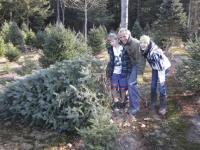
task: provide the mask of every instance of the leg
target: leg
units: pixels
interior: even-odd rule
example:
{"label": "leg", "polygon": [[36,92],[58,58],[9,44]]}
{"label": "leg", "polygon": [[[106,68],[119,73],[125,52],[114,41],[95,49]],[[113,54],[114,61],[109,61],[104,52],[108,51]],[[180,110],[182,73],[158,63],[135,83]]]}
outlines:
{"label": "leg", "polygon": [[157,97],[157,89],[158,75],[158,71],[157,70],[153,70],[152,68],[152,73],[151,88],[151,102],[150,107],[153,111],[157,108],[154,107],[156,107]]}
{"label": "leg", "polygon": [[128,89],[128,82],[126,77],[121,76],[119,81],[119,85],[120,97],[122,106],[125,106],[126,105],[127,97],[126,93]]}
{"label": "leg", "polygon": [[165,82],[161,83],[160,84],[160,108],[166,108],[166,89]]}
{"label": "leg", "polygon": [[136,81],[137,77],[137,70],[136,66],[133,66],[132,69],[131,74],[128,81],[128,90],[130,105],[130,110],[134,110],[138,111],[139,109],[139,101],[138,90],[136,86],[137,86],[137,79]]}
{"label": "leg", "polygon": [[111,80],[111,89],[112,97],[114,102],[118,102],[120,97],[119,96],[118,87],[119,89],[118,75],[117,74],[113,74]]}
{"label": "leg", "polygon": [[167,101],[166,88],[165,81],[167,77],[168,71],[167,69],[163,74],[163,77],[160,77],[165,79],[161,82],[160,83],[160,108],[159,113],[163,115],[167,114],[166,113]]}

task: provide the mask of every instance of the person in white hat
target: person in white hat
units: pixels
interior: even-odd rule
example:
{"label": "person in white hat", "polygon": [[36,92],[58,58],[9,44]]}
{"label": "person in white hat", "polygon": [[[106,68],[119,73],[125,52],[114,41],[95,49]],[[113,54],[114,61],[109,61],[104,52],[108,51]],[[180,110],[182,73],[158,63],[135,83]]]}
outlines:
{"label": "person in white hat", "polygon": [[156,112],[157,93],[157,83],[159,80],[160,86],[160,105],[159,114],[164,115],[166,114],[167,110],[167,104],[166,91],[166,87],[165,83],[167,75],[168,75],[171,64],[169,60],[165,55],[161,49],[151,40],[149,36],[145,35],[142,35],[140,38],[140,50],[142,54],[146,59],[150,65],[152,69],[151,89],[151,102],[150,107],[152,112]]}

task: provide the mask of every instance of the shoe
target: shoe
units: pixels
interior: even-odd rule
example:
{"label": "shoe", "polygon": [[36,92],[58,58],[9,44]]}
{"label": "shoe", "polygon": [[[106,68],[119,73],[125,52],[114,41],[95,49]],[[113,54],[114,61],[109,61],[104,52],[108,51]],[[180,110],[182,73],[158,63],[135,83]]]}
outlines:
{"label": "shoe", "polygon": [[156,120],[160,120],[160,117],[155,110],[151,110],[149,113],[152,118],[152,119]]}
{"label": "shoe", "polygon": [[163,115],[162,116],[166,115],[167,111],[166,112],[166,108],[162,108],[159,110],[159,114]]}
{"label": "shoe", "polygon": [[113,109],[118,108],[116,109],[120,109],[124,108],[124,107],[123,103],[119,102],[115,102],[111,107]]}
{"label": "shoe", "polygon": [[138,112],[139,112],[139,111],[138,107],[137,109],[132,109],[134,108],[128,110],[128,112],[129,114],[134,115]]}
{"label": "shoe", "polygon": [[128,102],[123,102],[123,108],[129,107],[128,106]]}
{"label": "shoe", "polygon": [[113,100],[115,103],[119,102],[119,99],[118,98],[114,98]]}

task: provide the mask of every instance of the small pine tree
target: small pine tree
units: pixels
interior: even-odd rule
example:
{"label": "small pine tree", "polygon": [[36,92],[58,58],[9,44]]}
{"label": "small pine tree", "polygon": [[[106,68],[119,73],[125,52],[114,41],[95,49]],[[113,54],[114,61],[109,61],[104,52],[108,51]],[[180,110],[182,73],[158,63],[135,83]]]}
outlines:
{"label": "small pine tree", "polygon": [[5,44],[3,39],[0,35],[0,55],[1,57],[4,53],[5,49]]}
{"label": "small pine tree", "polygon": [[9,23],[5,21],[2,26],[1,29],[1,35],[2,37],[5,42],[9,42],[9,38],[10,24]]}
{"label": "small pine tree", "polygon": [[20,52],[18,49],[19,48],[17,48],[11,43],[7,43],[6,46],[5,56],[8,60],[12,62],[13,61],[17,61],[19,58],[21,53]]}
{"label": "small pine tree", "polygon": [[24,39],[24,40],[27,46],[28,45],[35,46],[36,40],[36,36],[34,32],[33,33],[32,29],[28,29],[30,28],[24,23],[23,22],[21,29],[22,27],[22,31]]}
{"label": "small pine tree", "polygon": [[140,37],[143,33],[143,31],[141,27],[139,22],[136,20],[133,27],[132,26],[132,31],[131,32],[133,37],[137,38],[141,38]]}
{"label": "small pine tree", "polygon": [[89,31],[89,39],[88,43],[90,47],[91,46],[93,53],[95,53],[100,52],[100,51],[105,49],[106,47],[106,39],[105,41],[106,37],[107,31],[105,27],[103,26],[99,26],[98,28],[94,27]]}
{"label": "small pine tree", "polygon": [[45,40],[43,50],[43,55],[40,60],[41,64],[45,67],[47,67],[51,64],[54,64],[55,62],[59,62],[59,61],[71,59],[78,56],[83,55],[85,52],[86,54],[86,44],[79,39],[74,31],[69,30],[71,29],[67,29],[62,25],[58,25],[60,26],[50,26],[45,29]]}
{"label": "small pine tree", "polygon": [[163,0],[162,5],[161,3],[160,11],[158,15],[158,22],[157,24],[161,30],[162,34],[163,34],[168,37],[173,36],[180,36],[185,31],[186,27],[186,23],[187,19],[186,14],[184,10],[181,2],[179,1],[181,0]]}
{"label": "small pine tree", "polygon": [[150,35],[151,29],[149,23],[147,23],[144,29],[144,32],[146,35]]}
{"label": "small pine tree", "polygon": [[94,117],[96,118],[91,118],[90,120],[91,126],[89,126],[86,128],[79,130],[79,132],[83,138],[86,150],[98,150],[109,149],[113,149],[116,144],[117,130],[118,132],[117,126],[114,124],[110,122],[111,117],[111,113],[109,112],[107,108],[102,107],[98,107],[98,108],[95,115],[94,113]]}
{"label": "small pine tree", "polygon": [[178,66],[176,76],[177,74],[177,78],[184,86],[184,87],[190,90],[192,90],[198,93],[200,92],[200,72],[199,68],[200,64],[200,37],[197,37],[193,40],[189,40],[186,45],[187,45],[186,48],[190,55],[190,58],[187,60],[183,61],[183,64]]}
{"label": "small pine tree", "polygon": [[46,36],[44,31],[38,31],[36,34],[36,43],[35,44],[36,48],[43,49],[43,48],[45,41],[45,36]]}
{"label": "small pine tree", "polygon": [[2,28],[2,32],[1,32],[3,39],[4,37],[5,42],[10,42],[14,44],[15,46],[20,45],[20,46],[24,45],[24,39],[22,31],[20,30],[17,24],[18,23],[12,22],[8,22],[10,23],[5,22]]}
{"label": "small pine tree", "polygon": [[[104,87],[104,68],[102,63],[91,57],[87,56],[82,56],[82,58],[77,58],[73,60],[63,61],[50,66],[49,68],[39,70],[30,75],[23,78],[23,79],[13,83],[7,86],[6,90],[3,91],[0,100],[1,104],[5,110],[6,115],[1,115],[1,119],[6,118],[20,119],[22,122],[27,121],[26,123],[31,126],[36,125],[48,128],[56,129],[61,131],[65,130],[70,131],[74,131],[78,128],[83,128],[91,124],[89,121],[90,118],[97,118],[93,115],[95,115],[101,105],[108,102],[106,91]],[[107,113],[104,111],[100,114],[106,114],[105,118],[108,117]]]}

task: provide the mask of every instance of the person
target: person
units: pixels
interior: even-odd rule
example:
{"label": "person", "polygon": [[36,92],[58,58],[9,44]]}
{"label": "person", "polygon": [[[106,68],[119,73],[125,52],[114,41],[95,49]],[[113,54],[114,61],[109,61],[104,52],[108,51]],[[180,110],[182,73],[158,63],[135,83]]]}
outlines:
{"label": "person", "polygon": [[109,77],[111,81],[111,89],[112,97],[114,102],[113,105],[114,109],[117,108],[122,107],[125,105],[126,101],[126,94],[128,87],[127,79],[128,71],[128,63],[129,59],[128,55],[124,49],[119,43],[117,35],[114,33],[110,33],[107,38],[111,46],[111,47],[108,48],[108,53],[110,57],[110,60],[108,64],[109,72]]}
{"label": "person", "polygon": [[146,35],[142,35],[140,38],[140,50],[142,54],[146,59],[150,65],[152,69],[151,89],[151,99],[150,108],[153,113],[156,113],[156,109],[157,93],[157,84],[158,80],[160,84],[160,105],[159,114],[164,115],[165,115],[167,111],[166,110],[167,103],[166,94],[166,87],[165,83],[171,64],[170,62],[163,52],[150,38],[150,37]]}
{"label": "person", "polygon": [[131,34],[129,30],[125,28],[120,28],[120,30],[118,32],[118,36],[124,48],[127,52],[129,56],[131,69],[130,74],[128,80],[128,91],[129,97],[130,107],[128,111],[129,114],[134,115],[140,110],[139,99],[139,92],[137,86],[137,84],[141,82],[143,78],[142,77],[143,72],[145,67],[145,60],[143,56],[141,54],[139,48],[139,41],[131,36]]}

